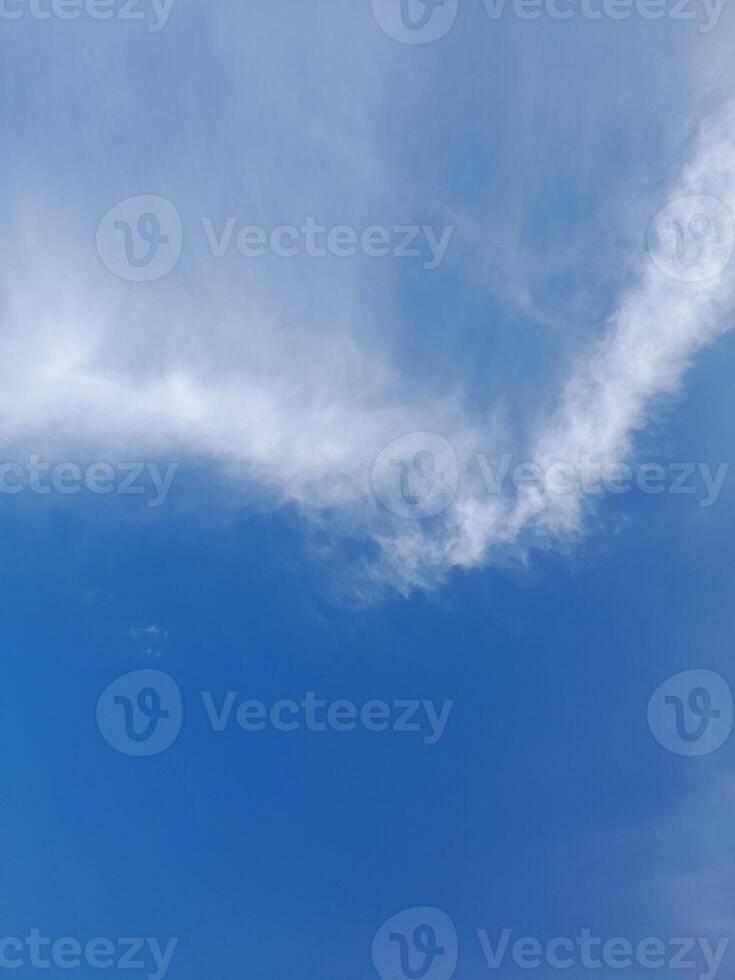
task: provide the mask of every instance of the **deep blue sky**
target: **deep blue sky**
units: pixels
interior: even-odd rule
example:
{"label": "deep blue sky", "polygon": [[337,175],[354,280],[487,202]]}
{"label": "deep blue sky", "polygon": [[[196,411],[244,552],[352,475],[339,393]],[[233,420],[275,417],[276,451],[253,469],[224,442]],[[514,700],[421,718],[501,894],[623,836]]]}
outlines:
{"label": "deep blue sky", "polygon": [[[589,538],[580,555],[537,559],[531,573],[480,572],[456,575],[439,594],[360,611],[326,605],[301,549],[297,524],[288,514],[216,520],[195,480],[182,479],[170,507],[145,522],[130,501],[73,500],[4,507],[6,677],[2,695],[5,766],[2,922],[5,935],[24,935],[32,922],[54,935],[179,935],[172,976],[373,976],[369,945],[380,922],[406,906],[434,904],[452,915],[465,948],[457,975],[470,978],[484,973],[472,930],[507,927],[536,936],[574,935],[585,925],[607,936],[686,935],[686,909],[667,909],[667,896],[647,893],[646,877],[666,870],[672,854],[693,845],[679,839],[653,850],[642,828],[662,821],[692,787],[702,793],[702,760],[679,760],[655,743],[645,724],[645,705],[657,683],[679,670],[705,666],[732,678],[731,532],[735,503],[731,486],[710,511],[699,511],[689,498],[628,498],[603,509],[608,519],[626,512],[631,521],[619,535]],[[406,734],[212,734],[197,694],[232,689],[266,702],[314,690],[324,697],[355,699],[414,697],[456,700],[455,713],[437,747]],[[185,724],[172,749],[150,760],[129,759],[110,750],[96,730],[94,709],[99,692],[120,673],[152,665],[128,630],[153,622],[171,631],[156,665],[176,678],[185,698]],[[721,435],[707,447],[717,461],[727,453],[733,410],[727,391],[731,341],[695,373],[687,407],[691,414],[715,413]],[[685,419],[665,428],[671,458],[681,458],[697,435]],[[201,494],[195,510],[182,504],[188,493]],[[717,764],[727,767],[731,750],[725,748]]]}

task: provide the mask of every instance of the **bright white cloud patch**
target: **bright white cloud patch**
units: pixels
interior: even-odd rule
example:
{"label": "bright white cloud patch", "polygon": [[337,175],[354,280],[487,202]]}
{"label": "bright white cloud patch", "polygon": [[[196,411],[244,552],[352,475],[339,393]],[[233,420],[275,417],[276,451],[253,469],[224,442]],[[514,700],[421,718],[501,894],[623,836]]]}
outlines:
{"label": "bright white cloud patch", "polygon": [[[730,105],[703,125],[689,162],[668,197],[674,204],[665,211],[658,232],[671,234],[671,241],[659,241],[660,250],[641,259],[637,282],[622,297],[601,342],[574,365],[554,416],[537,424],[537,435],[526,456],[549,484],[514,495],[483,497],[475,476],[467,470],[456,501],[439,532],[422,533],[415,528],[394,530],[394,535],[379,537],[387,558],[406,584],[442,573],[450,566],[471,567],[492,559],[492,549],[523,541],[525,546],[559,539],[581,531],[587,498],[581,484],[581,470],[586,460],[607,466],[626,459],[636,432],[646,425],[661,396],[675,394],[695,352],[731,327],[731,313],[735,304],[735,278],[732,274],[732,218],[735,213],[735,112]],[[565,465],[564,492],[557,491],[558,464]]]}
{"label": "bright white cloud patch", "polygon": [[[491,471],[500,464],[492,451],[498,437],[507,438],[503,426],[487,427],[503,408],[490,390],[485,413],[467,405],[459,386],[424,391],[374,343],[366,343],[365,321],[378,310],[345,313],[358,294],[353,285],[335,279],[332,317],[316,332],[293,325],[300,294],[309,288],[309,273],[289,280],[289,292],[237,288],[229,274],[194,280],[189,297],[167,284],[145,294],[105,278],[85,264],[84,249],[60,251],[45,214],[34,224],[26,215],[16,259],[4,267],[0,349],[0,414],[5,444],[42,446],[60,453],[195,455],[216,463],[216,475],[273,503],[295,502],[306,518],[337,538],[348,536],[372,542],[374,550],[363,571],[369,588],[386,586],[404,592],[440,581],[453,567],[471,568],[492,560],[494,549],[523,548],[580,532],[586,503],[580,489],[562,495],[545,490],[488,494],[476,456],[484,454]],[[721,251],[700,260],[685,251],[683,263],[700,262],[698,281],[675,279],[647,256],[642,256],[635,283],[624,293],[599,346],[577,359],[552,417],[524,420],[536,438],[517,450],[517,457],[536,461],[545,472],[557,460],[576,466],[585,455],[607,462],[623,459],[660,396],[675,392],[694,353],[727,328],[735,297],[732,276],[721,268]],[[373,494],[373,463],[393,440],[414,432],[440,433],[452,446],[460,468],[449,506],[422,522],[387,509]],[[669,200],[707,196],[735,214],[735,117],[730,106],[705,124]],[[701,214],[683,208],[680,223],[684,235],[707,236]],[[395,307],[386,300],[381,311],[399,317]],[[388,460],[398,476],[402,460]]]}
{"label": "bright white cloud patch", "polygon": [[[732,262],[735,203],[735,110],[731,104],[722,113],[704,124],[691,160],[669,195],[670,204],[656,223],[656,235],[669,237],[669,241],[651,239],[652,253],[641,263],[639,283],[624,294],[600,346],[574,368],[553,421],[540,431],[534,455],[545,469],[556,459],[575,462],[588,455],[607,463],[625,458],[635,432],[645,424],[658,396],[675,394],[694,353],[732,326],[730,315],[735,304],[735,279]],[[516,511],[516,519],[534,520],[555,530],[571,529],[579,522],[581,502],[580,496],[565,497],[544,495]]]}

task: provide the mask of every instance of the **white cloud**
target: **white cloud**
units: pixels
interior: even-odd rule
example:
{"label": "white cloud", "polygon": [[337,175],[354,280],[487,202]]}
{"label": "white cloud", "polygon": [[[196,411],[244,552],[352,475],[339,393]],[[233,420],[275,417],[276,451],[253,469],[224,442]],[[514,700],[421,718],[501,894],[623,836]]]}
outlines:
{"label": "white cloud", "polygon": [[[213,145],[238,153],[245,144],[229,130],[248,132],[241,174],[217,157],[205,138],[185,161],[176,143],[157,146],[155,168],[145,127],[130,131],[134,152],[126,145],[76,214],[61,211],[55,176],[29,174],[43,192],[11,195],[16,218],[6,212],[17,245],[0,272],[0,430],[6,458],[20,445],[59,454],[195,456],[215,463],[215,477],[272,506],[291,501],[330,539],[358,538],[370,543],[357,589],[363,596],[386,587],[404,592],[438,583],[452,568],[475,568],[506,554],[523,555],[535,544],[563,543],[584,529],[583,495],[486,495],[475,470],[463,465],[457,497],[441,518],[425,523],[393,517],[378,504],[371,490],[371,465],[384,447],[408,432],[437,432],[449,439],[462,465],[482,452],[494,460],[510,447],[519,458],[576,460],[588,452],[607,460],[622,459],[661,397],[675,393],[695,352],[725,329],[734,300],[730,274],[694,286],[665,277],[642,252],[635,284],[624,293],[599,345],[578,357],[551,417],[541,399],[524,398],[520,421],[493,380],[480,407],[463,390],[468,354],[426,338],[428,382],[422,371],[421,306],[406,313],[393,263],[288,262],[218,263],[187,246],[179,275],[142,289],[113,279],[93,254],[94,224],[111,204],[110,187],[140,191],[142,160],[168,177],[150,182],[184,203],[187,235],[204,212],[220,224],[230,212],[270,226],[314,214],[330,223],[411,220],[425,197],[438,212],[467,214],[466,227],[483,227],[476,198],[448,202],[430,158],[434,146],[397,141],[402,116],[392,114],[397,89],[403,93],[405,114],[423,121],[427,96],[411,69],[416,60],[368,29],[376,25],[323,4],[317,25],[295,6],[290,22],[266,11],[244,33],[235,6],[215,21],[210,40],[222,62],[221,87],[249,94],[227,106],[227,138],[210,132]],[[541,194],[535,152],[553,153],[562,116],[565,138],[576,131],[566,106],[550,106],[530,87],[518,94],[529,115],[509,131],[512,146],[486,188],[499,202],[512,184],[511,204],[486,241],[505,242],[500,277],[528,309],[538,308],[540,245],[518,262],[515,251],[523,251],[523,196]],[[735,212],[735,124],[729,108],[704,125],[690,162],[667,197],[710,193]],[[586,191],[592,194],[605,119],[594,106],[584,115]],[[147,108],[148,81],[136,78],[117,108],[125,115]],[[628,240],[643,242],[649,200],[637,212],[627,201]],[[89,128],[114,137],[110,112],[93,100]],[[79,86],[86,91],[115,89],[98,62]],[[550,262],[549,277],[566,272],[578,247],[575,237],[560,263]],[[457,270],[474,287],[480,263]],[[304,33],[322,39],[317,50],[301,43]],[[184,69],[176,62],[166,67],[175,81]],[[405,328],[412,343],[397,351]],[[482,234],[464,244],[482,248]],[[511,76],[521,86],[523,64]],[[611,95],[610,111],[624,111]],[[532,138],[543,122],[540,145]],[[277,26],[279,45],[269,41]]]}
{"label": "white cloud", "polygon": [[[732,263],[722,272],[715,256],[702,261],[712,261],[712,279],[700,268],[704,281],[689,284],[670,277],[647,256],[639,264],[638,283],[624,294],[601,342],[575,364],[553,417],[540,425],[530,456],[545,472],[555,460],[578,466],[586,456],[607,464],[623,460],[631,448],[635,433],[647,424],[661,397],[676,393],[696,351],[732,326],[730,317],[735,306],[735,280]],[[540,542],[581,531],[586,499],[581,491],[573,494],[522,494],[499,514],[497,504],[487,509],[470,500],[461,501],[454,510],[459,535],[446,552],[450,562],[465,566],[476,564],[488,558],[488,549],[530,531]],[[669,201],[705,194],[724,204],[732,216],[735,212],[735,110],[729,105],[703,125],[690,162],[668,196]],[[685,202],[682,206],[685,219],[693,217]]]}

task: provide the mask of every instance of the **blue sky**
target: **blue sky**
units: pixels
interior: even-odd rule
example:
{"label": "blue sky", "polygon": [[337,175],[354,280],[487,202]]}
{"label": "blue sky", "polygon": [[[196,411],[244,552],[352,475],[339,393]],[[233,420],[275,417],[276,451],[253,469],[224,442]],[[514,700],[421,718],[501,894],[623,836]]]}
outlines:
{"label": "blue sky", "polygon": [[[732,686],[733,358],[735,160],[730,11],[690,2],[699,19],[646,20],[631,1],[628,19],[589,19],[575,2],[570,19],[489,15],[482,1],[460,0],[450,30],[429,44],[406,44],[390,36],[400,1],[242,3],[175,0],[165,23],[142,1],[143,20],[91,17],[38,19],[31,6],[6,0],[0,11],[3,106],[0,296],[0,519],[6,571],[2,602],[6,675],[0,699],[5,768],[1,820],[0,974],[20,949],[17,977],[37,975],[24,941],[35,928],[48,938],[112,942],[115,975],[122,937],[176,939],[166,977],[406,979],[396,939],[380,940],[381,925],[403,910],[441,909],[457,932],[456,964],[446,951],[425,969],[410,929],[412,971],[433,980],[558,974],[553,965],[489,967],[477,930],[547,943],[556,937],[699,938],[713,946],[732,937],[733,743],[688,757],[667,702],[658,736],[648,724],[651,697],[667,679],[688,671],[716,673]],[[240,702],[299,703],[310,692],[327,703],[386,704],[392,729],[308,730],[302,712],[297,730],[242,731],[235,718]],[[173,738],[163,751],[134,757],[122,708],[143,670],[166,673],[181,696],[182,712],[159,690]],[[629,468],[629,493],[590,493],[579,480],[584,459]],[[355,255],[310,254],[300,228],[309,220],[354,235]],[[416,708],[420,731],[394,730],[399,702],[450,706],[436,740],[425,707]],[[643,964],[590,970],[577,956],[567,976],[651,976]],[[735,951],[709,971],[701,952],[681,978],[727,977]],[[218,706],[237,691],[231,722],[215,731],[202,694]],[[264,255],[243,255],[236,236],[246,225],[260,230]],[[421,255],[396,255],[397,228],[414,228]],[[283,225],[300,254],[278,256],[269,236]],[[368,255],[361,234],[377,226],[390,255]],[[717,722],[728,736],[733,712],[715,686]],[[525,492],[511,476],[524,463],[542,474]],[[556,494],[547,479],[554,465],[566,467],[569,490]],[[450,236],[435,269],[426,230]],[[662,467],[658,494],[640,489],[644,468]],[[89,961],[45,975],[99,976]],[[508,458],[508,475],[496,493],[485,482]],[[156,976],[150,946],[132,976]],[[45,466],[41,492],[28,481],[31,459]],[[679,463],[693,493],[671,492]],[[155,263],[147,264],[145,235],[158,236]],[[226,254],[213,254],[207,222]],[[696,697],[685,724],[696,728]],[[144,699],[133,724],[145,727]]]}

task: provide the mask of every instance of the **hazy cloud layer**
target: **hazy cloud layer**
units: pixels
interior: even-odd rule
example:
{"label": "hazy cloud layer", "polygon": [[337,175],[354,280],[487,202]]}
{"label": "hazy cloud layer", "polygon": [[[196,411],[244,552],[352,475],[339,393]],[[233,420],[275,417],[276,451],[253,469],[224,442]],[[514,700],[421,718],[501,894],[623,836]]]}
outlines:
{"label": "hazy cloud layer", "polygon": [[[0,272],[0,431],[7,447],[32,446],[57,453],[190,455],[211,460],[214,478],[273,506],[292,502],[334,542],[350,537],[365,544],[359,592],[432,586],[454,568],[480,567],[501,553],[523,555],[536,544],[564,543],[584,529],[585,499],[583,493],[487,493],[476,457],[496,468],[505,450],[547,467],[558,459],[575,465],[588,453],[607,462],[624,459],[661,396],[675,394],[694,353],[728,327],[734,294],[729,271],[692,284],[668,276],[645,254],[645,230],[654,210],[673,198],[709,194],[735,213],[735,124],[731,108],[717,108],[703,123],[679,176],[659,195],[648,188],[640,200],[615,185],[606,199],[600,181],[568,180],[585,201],[600,197],[593,224],[622,204],[624,228],[615,248],[600,245],[594,268],[605,270],[605,295],[619,294],[606,326],[592,319],[594,286],[579,286],[586,298],[544,309],[549,283],[584,268],[590,246],[583,214],[577,217],[566,248],[545,264],[524,227],[524,212],[543,191],[532,151],[550,153],[559,135],[575,129],[566,105],[551,105],[548,129],[537,109],[544,78],[529,82],[525,126],[507,125],[510,150],[497,158],[481,199],[464,194],[427,133],[425,144],[406,127],[411,118],[424,127],[425,95],[416,81],[417,53],[386,44],[372,23],[316,5],[315,22],[296,10],[273,42],[277,14],[269,9],[244,32],[234,6],[215,16],[203,42],[209,59],[221,54],[218,82],[225,124],[194,134],[158,123],[141,81],[115,95],[112,114],[89,85],[89,110],[114,142],[117,114],[139,115],[140,123],[108,174],[93,166],[99,150],[89,146],[90,171],[44,185],[43,169],[30,167],[28,187],[4,218],[15,243]],[[205,253],[200,221],[207,214],[220,229],[229,214],[269,226],[317,215],[324,224],[420,221],[457,227],[445,264],[430,275],[406,261],[271,258],[255,264]],[[103,269],[94,251],[95,224],[119,198],[153,189],[173,199],[182,213],[187,246],[176,274],[147,288],[120,282]],[[373,494],[373,463],[395,439],[414,433],[439,433],[450,444],[459,464],[456,492],[443,512],[418,522],[393,513]],[[484,288],[501,311],[477,346],[478,377],[473,378],[461,301]],[[589,173],[603,149],[593,135],[622,104],[584,108],[583,173]],[[503,353],[518,337],[532,364],[522,389],[505,381]],[[79,66],[79,82],[110,81],[116,62],[98,63]],[[162,66],[175,55],[176,21],[158,39]],[[513,156],[526,180],[515,181],[512,201],[504,199]],[[459,49],[446,46],[446,54],[426,54],[455,71]],[[446,94],[429,85],[441,111],[453,116]],[[303,34],[330,40],[304,54]],[[154,168],[149,149],[152,131],[162,143]],[[565,332],[561,324],[571,311],[579,319]],[[584,49],[570,29],[563,42]],[[414,284],[412,303],[406,304],[406,281]],[[573,164],[567,148],[559,147],[566,167]],[[445,293],[453,302],[436,312]],[[679,121],[682,145],[689,126]]]}

